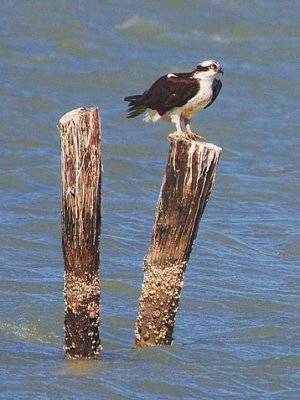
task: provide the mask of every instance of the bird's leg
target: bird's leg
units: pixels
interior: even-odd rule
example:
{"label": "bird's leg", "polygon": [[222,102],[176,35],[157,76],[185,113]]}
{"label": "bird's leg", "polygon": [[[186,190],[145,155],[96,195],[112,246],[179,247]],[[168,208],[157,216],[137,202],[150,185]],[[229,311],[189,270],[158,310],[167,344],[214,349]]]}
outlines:
{"label": "bird's leg", "polygon": [[178,135],[183,135],[183,132],[181,128],[180,117],[180,116],[176,114],[172,114],[170,120],[171,118],[171,122],[175,124],[176,128],[176,133],[180,134]]}
{"label": "bird's leg", "polygon": [[192,139],[199,141],[205,141],[205,139],[201,136],[192,132],[190,120],[190,118],[184,118],[184,121],[186,129],[186,135],[190,137]]}
{"label": "bird's leg", "polygon": [[193,133],[191,129],[191,123],[189,118],[184,118],[184,121],[187,133],[191,134]]}

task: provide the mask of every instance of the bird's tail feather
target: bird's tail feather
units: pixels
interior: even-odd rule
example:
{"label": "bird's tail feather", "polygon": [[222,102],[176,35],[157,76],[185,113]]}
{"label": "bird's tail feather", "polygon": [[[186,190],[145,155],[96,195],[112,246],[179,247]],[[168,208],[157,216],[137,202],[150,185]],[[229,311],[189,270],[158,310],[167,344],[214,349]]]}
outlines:
{"label": "bird's tail feather", "polygon": [[124,101],[128,101],[129,103],[127,113],[127,118],[133,118],[143,113],[147,108],[143,103],[143,95],[131,95],[133,96],[128,96],[124,98]]}

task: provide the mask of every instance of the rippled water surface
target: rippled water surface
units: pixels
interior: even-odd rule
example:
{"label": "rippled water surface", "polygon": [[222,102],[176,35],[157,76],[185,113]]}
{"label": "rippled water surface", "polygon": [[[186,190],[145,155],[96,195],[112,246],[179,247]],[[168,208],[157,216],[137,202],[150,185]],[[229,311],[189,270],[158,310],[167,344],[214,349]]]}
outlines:
{"label": "rippled water surface", "polygon": [[[299,213],[300,209],[299,104],[299,2],[269,0],[248,2],[239,0],[181,1],[69,1],[2,0],[0,5],[1,103],[1,157],[0,382],[0,399],[13,399],[300,399],[300,262]],[[149,246],[154,213],[169,146],[167,135],[174,128],[167,124],[145,125],[140,119],[126,120],[124,96],[141,92],[163,73],[191,70],[199,62],[211,58],[220,60],[225,70],[222,92],[213,106],[193,118],[193,126],[209,140],[223,148],[216,181],[199,230],[188,267],[176,322],[173,347],[132,350],[134,326],[143,275],[142,266],[144,254]],[[77,106],[100,106],[104,155],[102,247],[101,259],[102,287],[102,315],[101,338],[104,349],[98,362],[66,362],[63,351],[63,267],[60,226],[60,142],[56,125],[63,114]]]}

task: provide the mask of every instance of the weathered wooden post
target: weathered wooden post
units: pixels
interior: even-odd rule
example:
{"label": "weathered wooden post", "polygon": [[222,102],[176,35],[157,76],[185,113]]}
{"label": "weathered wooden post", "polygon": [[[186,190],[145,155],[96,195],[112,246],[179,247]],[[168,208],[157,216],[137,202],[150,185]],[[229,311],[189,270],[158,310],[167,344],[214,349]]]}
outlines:
{"label": "weathered wooden post", "polygon": [[65,310],[64,314],[65,334],[65,344],[64,348],[66,357],[71,359],[86,358],[96,358],[101,349],[99,334],[100,314],[99,244],[99,240],[101,220],[101,179],[102,163],[101,144],[100,121],[98,107],[78,108],[67,113],[59,119],[59,128],[61,140],[62,194],[62,241],[65,271],[64,282],[64,290]]}
{"label": "weathered wooden post", "polygon": [[180,294],[184,280],[184,274],[201,217],[208,199],[215,177],[218,160],[222,149],[212,144],[205,142],[198,135],[181,136],[176,133],[169,135],[171,145],[166,170],[159,196],[152,236],[152,241],[144,260],[144,279],[138,316],[136,321],[135,348],[157,345],[171,344],[173,339],[173,332],[176,314],[179,304]]}

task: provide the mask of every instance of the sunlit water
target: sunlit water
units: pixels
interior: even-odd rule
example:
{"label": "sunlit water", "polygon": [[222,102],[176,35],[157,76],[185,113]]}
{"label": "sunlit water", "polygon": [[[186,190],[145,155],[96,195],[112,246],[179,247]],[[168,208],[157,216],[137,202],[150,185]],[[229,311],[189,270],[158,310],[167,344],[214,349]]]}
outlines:
{"label": "sunlit water", "polygon": [[[0,399],[300,399],[300,262],[299,213],[300,209],[299,104],[299,3],[295,1],[152,1],[37,1],[3,0],[0,5],[1,101],[1,161]],[[146,125],[139,119],[126,121],[124,96],[141,92],[163,73],[192,70],[198,62],[210,58],[219,59],[225,69],[222,92],[214,105],[193,118],[193,126],[209,140],[223,148],[216,181],[199,230],[188,267],[177,318],[173,346],[132,351],[134,326],[143,275],[142,266],[144,254],[149,246],[154,213],[169,146],[167,136],[174,128],[167,124]],[[76,106],[100,106],[104,154],[102,248],[101,258],[102,288],[102,314],[101,337],[104,349],[98,362],[66,362],[63,351],[63,267],[60,226],[60,142],[56,126],[61,115]]]}

